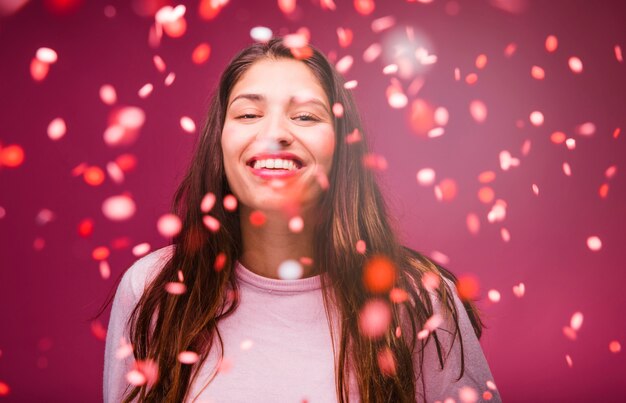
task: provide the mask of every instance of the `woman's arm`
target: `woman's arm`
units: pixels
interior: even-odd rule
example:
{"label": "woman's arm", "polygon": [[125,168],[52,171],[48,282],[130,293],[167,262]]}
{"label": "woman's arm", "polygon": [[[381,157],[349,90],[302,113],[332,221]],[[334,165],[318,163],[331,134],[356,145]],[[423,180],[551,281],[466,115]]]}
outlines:
{"label": "woman's arm", "polygon": [[[451,316],[444,318],[440,326],[433,332],[424,349],[424,359],[422,376],[417,381],[418,401],[443,401],[448,398],[463,402],[470,401],[479,401],[502,402],[497,390],[488,389],[487,381],[495,382],[481,347],[466,311],[457,293],[454,283],[449,280],[444,279],[451,289],[458,316],[459,326],[463,344],[463,352],[461,348],[460,339],[458,334],[454,337],[454,322]],[[429,294],[433,303],[434,313],[441,314],[441,301],[433,294]],[[442,370],[435,336],[438,340],[444,365]],[[462,376],[459,380],[463,355],[465,368]],[[419,362],[415,362],[417,374],[419,374]],[[484,397],[483,392],[490,392]],[[477,399],[471,399],[473,394]]]}

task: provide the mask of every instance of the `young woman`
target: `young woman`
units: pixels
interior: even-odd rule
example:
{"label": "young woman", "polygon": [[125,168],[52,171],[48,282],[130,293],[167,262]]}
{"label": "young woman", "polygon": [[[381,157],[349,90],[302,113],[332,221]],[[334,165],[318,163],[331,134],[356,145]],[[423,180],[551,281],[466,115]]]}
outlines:
{"label": "young woman", "polygon": [[473,304],[457,297],[452,274],[418,253],[401,245],[395,236],[375,176],[363,162],[368,150],[354,100],[327,59],[313,47],[290,49],[278,38],[266,44],[255,44],[241,51],[229,64],[222,75],[192,161],[174,199],[174,212],[182,219],[182,229],[170,245],[137,261],[123,276],[114,299],[106,342],[104,384],[104,401],[197,402],[395,402],[500,399],[478,340],[483,326]]}

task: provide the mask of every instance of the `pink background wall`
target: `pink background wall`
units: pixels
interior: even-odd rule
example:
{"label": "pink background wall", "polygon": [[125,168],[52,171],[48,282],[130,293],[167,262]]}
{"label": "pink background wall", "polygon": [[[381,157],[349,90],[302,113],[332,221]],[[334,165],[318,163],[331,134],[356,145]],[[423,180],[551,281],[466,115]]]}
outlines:
{"label": "pink background wall", "polygon": [[[313,44],[338,58],[351,54],[356,62],[344,76],[359,81],[354,91],[370,133],[374,152],[384,156],[389,166],[380,178],[407,245],[430,255],[448,257],[447,266],[458,275],[473,275],[479,282],[480,304],[488,327],[481,342],[504,401],[626,401],[625,227],[626,221],[625,136],[626,66],[616,54],[615,45],[626,51],[626,6],[617,1],[434,0],[430,3],[378,0],[372,15],[359,15],[351,1],[336,0],[336,11],[322,10],[317,1],[299,0],[296,16],[286,17],[274,1],[231,0],[211,22],[199,18],[197,1],[186,3],[187,32],[180,38],[163,37],[157,49],[147,44],[153,17],[138,15],[128,1],[84,2],[52,0],[26,3],[19,11],[10,11],[10,1],[2,1],[0,23],[0,230],[0,401],[95,401],[100,400],[104,345],[98,323],[106,328],[108,314],[94,324],[89,320],[106,297],[117,277],[136,259],[131,248],[146,241],[155,249],[168,243],[157,231],[156,220],[168,211],[170,198],[187,162],[196,134],[181,130],[180,117],[189,116],[201,127],[209,94],[230,57],[251,42],[249,29],[262,24],[283,35],[307,26]],[[407,27],[413,27],[416,41],[439,58],[425,71],[399,80],[409,98],[409,107],[392,109],[384,95],[392,76],[381,73],[388,60],[363,61],[362,54],[371,43],[380,42],[387,51],[407,39]],[[141,107],[147,117],[135,144],[111,148],[102,140],[111,110],[122,105]],[[441,137],[417,136],[410,128],[410,103],[417,98],[447,109],[450,118]],[[110,221],[100,211],[104,198],[125,193],[131,195],[137,206],[135,215],[122,222]],[[422,167],[436,170],[435,184],[446,177],[455,181],[458,190],[452,201],[439,201],[432,186],[421,186],[415,176]],[[50,47],[59,54],[44,80],[35,82],[28,67],[40,47]],[[121,183],[113,181],[105,166],[122,154],[133,154],[138,162]],[[82,163],[104,170],[104,183],[94,187],[73,171]],[[91,252],[102,245],[109,248],[110,279],[103,279]],[[60,116],[68,126],[65,136],[53,142],[47,135],[48,124]],[[585,317],[574,341],[565,336],[563,329],[576,311]],[[507,202],[506,219],[491,224],[486,217],[497,199]],[[211,45],[209,61],[199,65],[190,60],[195,47],[204,41]],[[117,105],[105,105],[97,94],[104,83],[117,89]],[[489,113],[482,124],[472,118],[469,105],[474,100],[482,100]],[[395,27],[373,33],[370,22],[383,16],[395,16]],[[338,46],[337,27],[351,28],[355,37],[347,49]],[[519,160],[519,165],[503,171],[498,157],[503,149]],[[550,140],[556,130],[575,140],[575,150]],[[22,147],[25,158],[20,166],[10,167],[13,144]],[[89,236],[80,236],[78,226],[83,219],[92,219],[95,227]],[[581,59],[584,71],[576,75],[567,65],[572,55]],[[479,218],[480,230],[472,234],[465,221],[471,212]],[[548,34],[558,37],[558,49],[549,53],[544,45]],[[489,185],[496,198],[482,202],[477,191]],[[151,59],[158,53],[166,63],[166,73],[158,72]],[[409,84],[420,75],[425,83],[417,94],[409,92]],[[543,113],[544,123],[535,127],[528,118],[533,110]],[[146,82],[155,85],[151,95],[141,99],[137,92]],[[586,244],[589,237],[598,236],[603,248],[593,252]],[[543,81],[530,76],[534,64],[545,69]],[[478,175],[493,170],[495,181],[480,184]],[[168,72],[176,72],[176,80],[169,88],[162,83]],[[515,297],[512,287],[523,282],[526,288],[523,297]],[[491,302],[486,295],[491,289],[501,292],[500,302]],[[487,55],[487,63],[481,70],[474,65],[479,54]],[[610,352],[611,341],[619,342],[623,351]],[[467,84],[466,75],[477,73],[477,83]],[[516,43],[516,52],[507,56],[504,49]],[[606,197],[599,196],[602,184],[609,184]],[[594,126],[593,134],[581,134],[590,124]],[[567,161],[572,174],[567,176],[562,167]],[[64,12],[59,7],[76,3],[74,8]],[[510,241],[503,240],[502,229],[508,230]],[[455,81],[455,67],[460,69],[460,81]]]}

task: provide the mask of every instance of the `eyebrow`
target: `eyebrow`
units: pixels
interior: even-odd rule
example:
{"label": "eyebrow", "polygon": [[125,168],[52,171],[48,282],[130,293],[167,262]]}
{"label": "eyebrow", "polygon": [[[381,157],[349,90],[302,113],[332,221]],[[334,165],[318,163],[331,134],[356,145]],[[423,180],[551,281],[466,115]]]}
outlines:
{"label": "eyebrow", "polygon": [[[236,97],[230,102],[229,107],[236,101],[240,99],[246,99],[250,100],[254,102],[265,102],[267,98],[263,95],[259,94],[241,94]],[[295,103],[302,104],[311,103],[316,104],[322,107],[326,113],[331,114],[326,104],[317,98],[307,98],[307,100],[303,102],[296,102],[297,96],[292,96],[289,100],[289,104],[293,104]]]}

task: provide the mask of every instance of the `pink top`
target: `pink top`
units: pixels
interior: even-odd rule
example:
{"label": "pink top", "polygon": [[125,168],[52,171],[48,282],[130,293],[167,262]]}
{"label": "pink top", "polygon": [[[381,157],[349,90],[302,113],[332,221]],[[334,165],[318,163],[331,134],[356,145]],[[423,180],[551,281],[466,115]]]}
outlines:
{"label": "pink top", "polygon": [[[332,341],[323,302],[319,275],[297,280],[280,280],[261,277],[237,263],[236,272],[240,288],[240,305],[232,315],[218,323],[224,346],[224,358],[216,375],[209,383],[218,362],[218,351],[212,349],[188,395],[187,402],[307,402],[312,403],[336,401]],[[500,402],[498,391],[488,389],[486,382],[493,379],[482,350],[459,298],[455,295],[465,349],[466,371],[460,381],[454,382],[459,373],[460,353],[458,339],[446,361],[444,370],[440,370],[434,339],[425,348],[423,376],[417,383],[418,401],[442,401],[447,398],[460,399],[459,392],[463,394],[461,401],[482,401],[483,392],[488,391],[493,395],[490,402]],[[104,375],[104,402],[120,402],[128,384],[126,374],[133,369],[132,353],[123,358],[123,346],[129,339],[125,323],[147,284],[156,275],[173,251],[169,245],[138,260],[123,276],[113,303],[106,340]],[[450,337],[443,323],[437,332],[442,345],[449,349]],[[358,389],[353,381],[350,401],[358,401]],[[437,312],[437,300],[431,295]]]}

